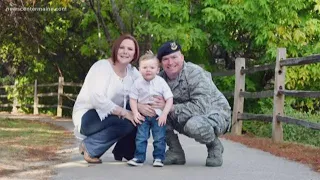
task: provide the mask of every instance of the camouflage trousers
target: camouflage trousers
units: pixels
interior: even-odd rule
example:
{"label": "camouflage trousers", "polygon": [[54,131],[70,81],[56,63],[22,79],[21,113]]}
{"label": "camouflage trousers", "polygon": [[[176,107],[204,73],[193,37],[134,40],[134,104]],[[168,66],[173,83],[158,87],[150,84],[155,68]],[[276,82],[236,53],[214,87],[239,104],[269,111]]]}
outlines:
{"label": "camouflage trousers", "polygon": [[171,115],[168,116],[167,121],[166,128],[167,126],[167,131],[171,131],[175,130],[182,134],[183,134],[191,138],[196,139],[194,140],[203,144],[209,144],[213,142],[215,138],[219,136],[225,132],[228,127],[228,124],[223,117],[222,117],[218,114],[211,114],[213,115],[205,116],[194,116],[189,119],[188,120],[183,122],[179,122],[178,118],[170,116]]}

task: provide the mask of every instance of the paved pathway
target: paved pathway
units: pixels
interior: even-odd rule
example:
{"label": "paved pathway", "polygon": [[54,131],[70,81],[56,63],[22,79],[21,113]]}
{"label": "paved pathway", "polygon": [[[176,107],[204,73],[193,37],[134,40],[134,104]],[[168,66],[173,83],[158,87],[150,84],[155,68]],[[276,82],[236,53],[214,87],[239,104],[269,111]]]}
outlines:
{"label": "paved pathway", "polygon": [[[232,179],[243,180],[320,180],[320,174],[313,171],[307,166],[272,155],[269,153],[247,147],[241,144],[226,140],[221,140],[225,148],[224,157],[224,163],[222,167],[214,168],[204,167],[207,154],[206,147],[184,136],[179,136],[186,154],[187,162],[184,166],[166,166],[162,168],[156,168],[152,167],[152,141],[149,141],[147,159],[143,167],[130,167],[124,162],[117,162],[113,160],[111,150],[107,151],[102,157],[103,164],[95,165],[88,164],[84,161],[82,156],[78,153],[77,140],[75,140],[75,144],[64,151],[70,153],[70,159],[65,163],[55,165],[54,169],[56,173],[52,179],[61,180],[84,180],[89,179],[100,180],[141,180],[145,179],[160,180],[188,180],[201,179],[228,180]],[[62,119],[53,121],[57,124],[63,126],[71,131],[73,127],[71,120]]]}

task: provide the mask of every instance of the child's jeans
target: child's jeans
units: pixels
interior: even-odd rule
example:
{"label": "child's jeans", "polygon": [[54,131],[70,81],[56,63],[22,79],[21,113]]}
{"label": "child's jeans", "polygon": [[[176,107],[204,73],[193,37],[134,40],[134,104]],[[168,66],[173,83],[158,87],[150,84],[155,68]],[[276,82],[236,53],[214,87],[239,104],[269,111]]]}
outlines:
{"label": "child's jeans", "polygon": [[166,142],[165,141],[166,126],[159,127],[157,119],[156,121],[157,116],[154,117],[146,117],[144,122],[141,123],[143,124],[138,125],[136,137],[136,145],[135,158],[139,159],[140,161],[144,162],[146,158],[146,151],[148,143],[148,140],[150,136],[150,128],[151,130],[154,141],[153,142],[154,149],[153,154],[153,158],[156,159],[160,159],[163,161],[165,157]]}

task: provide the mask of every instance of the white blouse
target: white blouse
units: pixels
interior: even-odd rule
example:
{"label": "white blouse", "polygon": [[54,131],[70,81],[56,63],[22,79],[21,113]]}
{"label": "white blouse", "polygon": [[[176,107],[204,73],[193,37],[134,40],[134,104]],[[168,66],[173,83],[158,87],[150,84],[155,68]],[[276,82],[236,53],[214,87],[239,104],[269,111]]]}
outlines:
{"label": "white blouse", "polygon": [[130,88],[132,87],[134,80],[141,76],[136,68],[129,64],[127,67],[127,73],[124,78],[120,78],[114,71],[111,64],[108,60],[104,59],[98,61],[92,65],[86,77],[82,87],[78,95],[75,103],[73,109],[72,117],[75,128],[75,132],[80,132],[81,124],[81,118],[87,111],[91,109],[95,109],[99,116],[101,121],[105,119],[117,106],[125,108],[127,102],[129,98]]}

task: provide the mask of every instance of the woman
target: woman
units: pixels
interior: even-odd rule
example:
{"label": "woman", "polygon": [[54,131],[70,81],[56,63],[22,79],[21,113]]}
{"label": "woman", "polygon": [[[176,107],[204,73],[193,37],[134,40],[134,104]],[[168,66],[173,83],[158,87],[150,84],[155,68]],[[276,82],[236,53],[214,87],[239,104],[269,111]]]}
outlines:
{"label": "woman", "polygon": [[139,71],[129,63],[135,62],[139,57],[139,47],[135,38],[129,35],[121,35],[114,43],[112,49],[112,58],[97,61],[90,69],[86,77],[80,92],[76,100],[73,110],[73,122],[75,126],[75,130],[76,136],[84,138],[79,147],[80,153],[84,155],[84,159],[89,163],[101,163],[100,157],[115,143],[117,143],[113,151],[115,159],[121,161],[123,157],[128,160],[133,158],[135,147],[136,124],[133,119],[133,113],[126,109],[127,105],[129,91],[135,79],[140,76]]}

